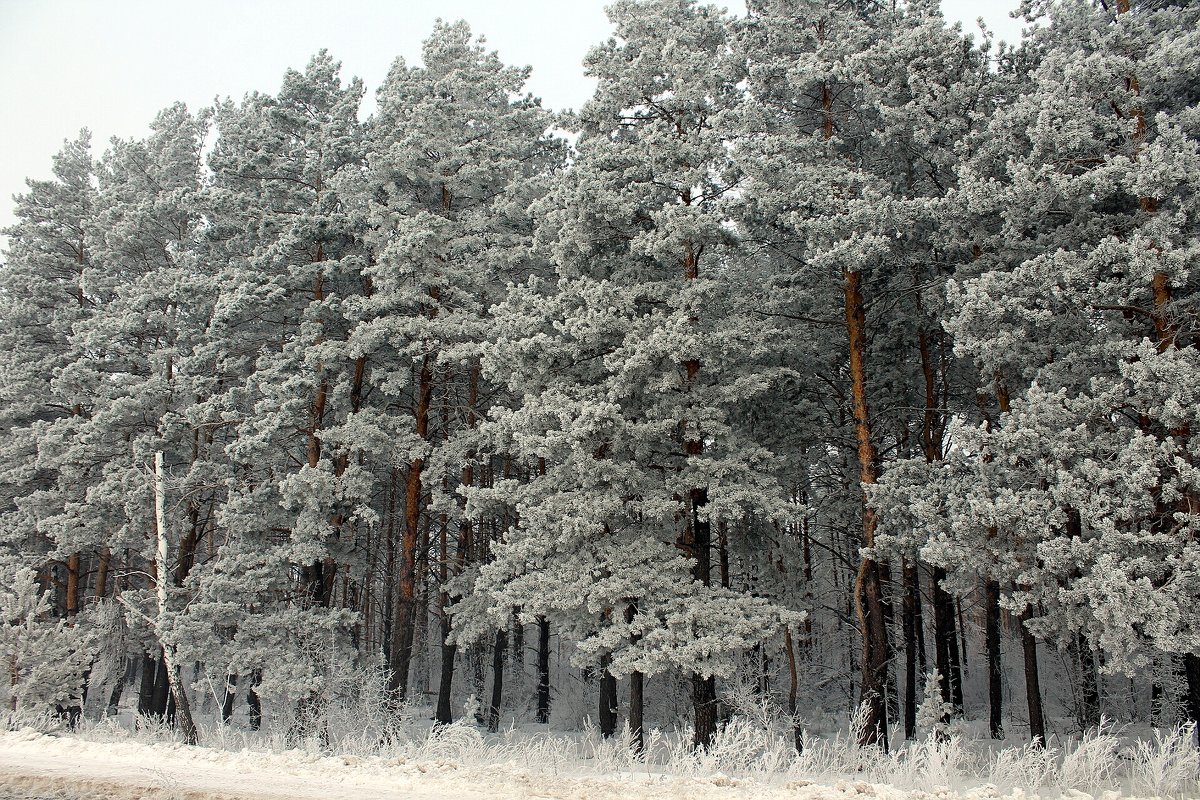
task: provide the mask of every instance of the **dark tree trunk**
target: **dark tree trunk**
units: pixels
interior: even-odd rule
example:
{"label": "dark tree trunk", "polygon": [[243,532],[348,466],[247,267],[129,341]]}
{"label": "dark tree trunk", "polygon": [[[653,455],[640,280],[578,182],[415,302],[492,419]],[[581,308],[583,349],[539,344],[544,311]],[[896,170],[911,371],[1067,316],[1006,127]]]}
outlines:
{"label": "dark tree trunk", "polygon": [[[644,735],[643,731],[644,717],[644,674],[636,670],[630,673],[629,706],[629,721],[631,736],[630,746],[636,756],[644,755]],[[625,619],[628,624],[632,624],[638,612],[638,601],[634,598],[627,606],[625,612]],[[636,646],[641,640],[641,633],[631,634],[630,641],[632,646]],[[616,704],[615,697],[616,689],[614,681],[613,691],[614,695],[614,709]]]}
{"label": "dark tree trunk", "polygon": [[1040,678],[1035,638],[1026,625],[1032,617],[1032,609],[1028,607],[1021,617],[1022,641],[1024,660],[1024,671],[1031,740],[1043,746],[1046,742],[1046,735],[1040,688]]}
{"label": "dark tree trunk", "polygon": [[519,618],[521,608],[518,606],[513,608],[512,623],[512,646],[510,654],[510,660],[515,674],[521,676],[524,670],[524,627]]}
{"label": "dark tree trunk", "polygon": [[632,737],[631,746],[635,754],[641,756],[644,752],[644,674],[638,671],[633,671],[630,675],[629,704],[629,723]]}
{"label": "dark tree trunk", "polygon": [[107,716],[116,716],[119,710],[119,706],[122,698],[126,683],[131,682],[134,672],[133,665],[127,661],[126,668],[121,677],[116,683],[112,689],[110,694],[105,712]]}
{"label": "dark tree trunk", "polygon": [[[476,697],[482,698],[486,687],[485,648],[481,642],[476,642],[469,646],[467,653],[467,659],[471,669],[472,688]],[[486,711],[481,700],[476,706],[475,715],[477,724],[484,725],[487,721]]]}
{"label": "dark tree trunk", "polygon": [[961,668],[960,679],[960,691],[969,669],[967,652],[966,629],[962,607],[962,603],[961,596],[955,599],[954,603],[957,614],[957,622],[955,642],[959,652]]}
{"label": "dark tree trunk", "polygon": [[985,583],[985,612],[986,616],[985,631],[989,688],[989,727],[991,738],[1001,741],[1004,737],[1002,719],[1002,673],[999,594],[999,583],[988,579]]}
{"label": "dark tree trunk", "polygon": [[499,728],[503,693],[504,671],[508,641],[508,631],[502,628],[496,631],[493,650],[493,680],[488,719],[488,731],[497,732]]}
{"label": "dark tree trunk", "polygon": [[102,599],[107,596],[108,576],[109,576],[111,557],[111,550],[106,544],[101,551],[96,575],[95,594],[96,599]]}
{"label": "dark tree trunk", "polygon": [[169,684],[166,662],[161,653],[156,660],[156,665],[154,681],[153,699],[150,713],[161,718],[165,718],[167,713],[168,700],[171,694]]}
{"label": "dark tree trunk", "polygon": [[1091,729],[1097,727],[1100,722],[1100,698],[1098,678],[1095,659],[1090,642],[1084,633],[1080,632],[1076,637],[1076,643],[1080,673],[1080,698],[1081,704],[1079,716],[1079,721],[1083,729]]}
{"label": "dark tree trunk", "polygon": [[141,660],[140,679],[137,710],[139,715],[148,716],[153,713],[154,701],[155,678],[157,667],[156,660],[148,654],[144,653]]}
{"label": "dark tree trunk", "polygon": [[1195,724],[1198,735],[1200,735],[1200,655],[1190,653],[1183,656],[1183,670],[1186,681],[1187,692],[1186,699],[1186,712],[1189,721]]}
{"label": "dark tree trunk", "polygon": [[921,590],[920,573],[920,565],[914,562],[914,569],[916,576],[914,583],[914,626],[915,630],[918,660],[918,674],[923,675],[928,672],[927,649],[924,621],[924,602]]}
{"label": "dark tree trunk", "polygon": [[221,719],[223,723],[228,723],[232,716],[233,712],[233,708],[236,696],[236,689],[238,677],[234,672],[226,675],[226,684],[222,701],[221,714]]}
{"label": "dark tree trunk", "polygon": [[953,598],[941,585],[947,574],[943,569],[935,567],[933,571],[934,616],[937,668],[941,677],[941,692],[943,701],[951,704],[955,714],[962,715],[963,709],[962,675],[959,660],[959,653],[955,620],[955,611]]}
{"label": "dark tree trunk", "polygon": [[724,588],[730,588],[730,567],[728,549],[728,545],[727,524],[723,520],[718,526],[718,561],[720,581],[720,585]]}
{"label": "dark tree trunk", "polygon": [[[692,553],[695,561],[693,574],[696,580],[704,585],[710,585],[711,547],[711,528],[709,520],[701,518],[701,511],[707,503],[707,489],[699,488],[690,491],[691,509],[690,521]],[[717,713],[715,678],[692,673],[692,688],[695,722],[693,745],[698,749],[707,749],[716,733]]]}
{"label": "dark tree trunk", "polygon": [[[862,638],[860,701],[867,705],[867,714],[861,736],[863,745],[888,746],[888,729],[886,691],[888,684],[888,641],[880,565],[873,558],[862,558],[855,583],[855,609]],[[861,285],[862,275],[857,270],[843,273],[844,308],[847,325],[853,416],[855,424],[860,483],[863,488],[862,547],[873,547],[878,520],[874,510],[866,504],[865,487],[876,484],[878,476],[878,454],[873,442],[867,392],[866,350],[867,340],[864,298]]]}
{"label": "dark tree trunk", "polygon": [[[694,559],[693,578],[704,586],[711,586],[711,521],[701,515],[708,500],[707,487],[695,486],[688,490],[688,514],[683,534],[683,543]],[[717,717],[715,679],[694,672],[691,677],[695,721],[693,745],[696,749],[707,749],[716,733]],[[697,427],[693,427],[685,420],[680,420],[684,439],[684,452],[689,460],[704,453],[704,432]],[[699,258],[705,246],[688,241],[685,245],[683,263],[684,281],[691,282],[699,278]],[[701,365],[699,359],[694,358],[683,361],[686,390],[690,392],[697,382]],[[681,190],[680,199],[684,205],[691,205],[693,200],[691,188]],[[694,317],[690,320],[694,324],[700,321]]]}
{"label": "dark tree trunk", "polygon": [[[393,619],[389,689],[395,703],[402,703],[407,697],[410,664],[411,664],[416,611],[418,546],[420,539],[420,523],[424,494],[422,479],[424,457],[417,457],[410,462],[405,481],[405,523],[398,569],[398,589]],[[422,361],[419,371],[417,391],[417,403],[414,411],[415,433],[420,440],[428,439],[428,423],[433,387],[432,359],[427,354]]]}
{"label": "dark tree trunk", "polygon": [[610,673],[608,667],[612,657],[606,653],[602,658],[599,680],[598,716],[601,735],[605,738],[611,737],[616,731],[618,715],[618,703],[615,677]]}
{"label": "dark tree trunk", "polygon": [[[886,631],[895,631],[895,618],[893,605],[891,601],[892,589],[892,582],[890,564],[881,561],[878,565],[880,579],[883,609],[883,615]],[[900,715],[900,699],[896,683],[897,677],[893,670],[887,669],[885,676],[885,690],[887,713],[889,719],[896,720]],[[886,639],[886,663],[890,665],[895,661],[894,645],[890,634]]]}
{"label": "dark tree trunk", "polygon": [[717,725],[717,701],[715,676],[703,677],[698,673],[692,673],[692,690],[693,702],[696,718],[696,728],[693,743],[696,749],[707,749],[715,736]]}
{"label": "dark tree trunk", "polygon": [[1150,691],[1150,723],[1152,727],[1157,728],[1162,727],[1163,696],[1162,686],[1155,677],[1151,684]]}
{"label": "dark tree trunk", "polygon": [[397,566],[401,574],[392,613],[389,654],[389,689],[393,704],[400,706],[407,697],[413,644],[415,633],[414,627],[416,608],[414,589],[416,566],[415,561],[417,538],[415,534],[410,538],[407,531],[404,535],[401,559]]}
{"label": "dark tree trunk", "polygon": [[917,695],[916,689],[917,669],[916,604],[919,591],[917,569],[914,561],[910,559],[905,561],[903,568],[904,590],[904,598],[902,612],[902,621],[905,643],[905,679],[904,722],[905,738],[910,740],[915,738],[916,728]]}
{"label": "dark tree trunk", "polygon": [[789,687],[787,704],[788,712],[793,733],[793,743],[797,754],[801,754],[803,750],[803,735],[797,716],[798,682],[798,673],[793,637],[789,625],[785,629],[785,648],[788,656],[789,676]]}
{"label": "dark tree trunk", "polygon": [[107,716],[116,716],[119,712],[119,707],[122,697],[124,689],[124,680],[116,684],[111,691],[105,712]]}
{"label": "dark tree trunk", "polygon": [[68,619],[73,619],[79,611],[81,562],[80,554],[77,552],[70,555],[67,562],[67,579],[65,605],[65,614]]}
{"label": "dark tree trunk", "polygon": [[447,725],[452,723],[453,717],[451,708],[452,694],[452,687],[457,649],[456,644],[447,642],[445,636],[447,626],[443,626],[443,641],[440,649],[441,653],[440,675],[438,697],[435,719],[439,725]]}
{"label": "dark tree trunk", "polygon": [[249,724],[250,730],[255,731],[260,730],[262,719],[262,714],[261,703],[256,691],[257,686],[261,683],[262,676],[260,670],[255,670],[252,674],[251,683],[248,689],[247,696],[247,702],[249,709]]}
{"label": "dark tree trunk", "polygon": [[550,671],[549,662],[550,652],[549,643],[550,639],[549,622],[545,617],[538,617],[537,693],[537,722],[544,724],[548,724],[550,720]]}

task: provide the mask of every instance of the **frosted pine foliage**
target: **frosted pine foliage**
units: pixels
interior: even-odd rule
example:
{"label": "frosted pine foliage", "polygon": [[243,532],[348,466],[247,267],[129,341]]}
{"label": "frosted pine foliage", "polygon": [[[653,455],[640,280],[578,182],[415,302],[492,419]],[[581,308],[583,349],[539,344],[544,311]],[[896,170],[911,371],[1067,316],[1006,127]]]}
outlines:
{"label": "frosted pine foliage", "polygon": [[167,105],[140,136],[96,145],[83,130],[18,197],[0,272],[0,564],[5,564],[4,699],[20,719],[127,735],[481,764],[510,758],[630,773],[733,771],[718,780],[871,780],[926,789],[931,782],[1195,794],[1194,724],[1200,717],[1200,38],[1200,6],[1174,0],[1026,0],[1019,10],[1033,26],[1015,46],[947,25],[936,1],[751,0],[735,15],[696,0],[622,0],[609,7],[612,29],[582,63],[596,90],[576,111],[551,111],[526,92],[530,69],[509,64],[464,22],[438,22],[416,56],[396,59],[364,112],[365,86],[322,50],[269,88],[202,108]]}
{"label": "frosted pine foliage", "polygon": [[1016,611],[1036,603],[1045,611],[1029,624],[1040,636],[1065,641],[1069,631],[1082,633],[1105,654],[1103,670],[1114,672],[1143,668],[1166,654],[1193,653],[1200,644],[1196,534],[1196,399],[1200,394],[1200,361],[1186,331],[1195,317],[1194,269],[1200,160],[1194,136],[1194,99],[1180,89],[1181,65],[1163,54],[1183,45],[1176,36],[1197,12],[1169,9],[1112,15],[1077,3],[1054,7],[1051,24],[1034,37],[1043,51],[1026,90],[994,114],[973,158],[964,162],[955,203],[979,247],[977,260],[946,291],[952,312],[945,322],[959,352],[980,366],[980,391],[1011,398],[1011,412],[982,423],[961,418],[952,423],[955,451],[948,468],[935,474],[907,465],[892,472],[879,498],[905,496],[903,519],[919,528],[925,557],[958,572],[983,550],[988,574],[1017,589],[1005,603]]}
{"label": "frosted pine foliage", "polygon": [[916,718],[917,728],[930,737],[944,738],[950,733],[949,719],[953,711],[953,706],[942,698],[940,687],[942,679],[938,672],[935,670],[925,675],[922,701],[918,707]]}
{"label": "frosted pine foliage", "polygon": [[33,569],[21,568],[5,576],[0,587],[0,661],[4,666],[4,680],[0,681],[7,727],[12,728],[24,723],[38,724],[40,717],[79,703],[87,669],[96,644],[90,632],[67,625],[66,621],[53,619],[49,599],[38,587]]}
{"label": "frosted pine foliage", "polygon": [[[558,279],[534,279],[510,289],[508,298],[494,309],[496,338],[485,352],[485,376],[506,383],[519,405],[495,410],[484,433],[536,467],[526,482],[510,481],[471,495],[471,504],[505,501],[513,505],[520,522],[480,571],[472,594],[455,610],[458,636],[466,635],[488,597],[499,618],[518,605],[528,621],[542,614],[574,639],[583,663],[608,655],[614,676],[636,671],[651,675],[676,667],[706,675],[732,673],[738,653],[773,635],[791,614],[741,585],[718,587],[715,574],[697,580],[686,542],[695,514],[715,528],[726,524],[755,529],[788,515],[785,492],[777,482],[778,458],[747,426],[737,407],[769,391],[774,379],[768,344],[754,335],[745,315],[748,289],[723,199],[739,179],[728,153],[739,72],[728,56],[729,25],[711,8],[677,0],[646,4],[620,3],[609,9],[619,37],[591,51],[586,66],[600,80],[596,95],[575,117],[580,133],[573,167],[538,206],[537,249],[557,265]],[[695,486],[707,492],[702,508],[686,501]]]}

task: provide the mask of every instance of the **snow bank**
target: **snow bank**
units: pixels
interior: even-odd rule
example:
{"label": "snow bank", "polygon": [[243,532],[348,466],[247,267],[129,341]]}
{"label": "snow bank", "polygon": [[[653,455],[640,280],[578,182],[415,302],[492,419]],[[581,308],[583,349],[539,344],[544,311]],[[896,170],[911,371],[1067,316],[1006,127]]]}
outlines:
{"label": "snow bank", "polygon": [[[469,767],[447,760],[411,761],[401,758],[326,756],[294,750],[277,753],[190,748],[176,743],[92,742],[69,736],[53,736],[27,729],[0,735],[0,785],[32,797],[168,798],[195,800],[233,800],[243,798],[377,798],[381,800],[507,800],[511,798],[560,798],[564,800],[701,800],[847,800],[854,797],[893,800],[989,800],[996,798],[1034,800],[1042,795],[1018,790],[1004,793],[991,786],[957,791],[936,787],[923,791],[857,781],[840,781],[828,786],[798,779],[774,784],[716,774],[698,778],[626,773],[601,776],[552,775],[511,764]],[[1072,791],[1071,800],[1088,800],[1092,795]]]}

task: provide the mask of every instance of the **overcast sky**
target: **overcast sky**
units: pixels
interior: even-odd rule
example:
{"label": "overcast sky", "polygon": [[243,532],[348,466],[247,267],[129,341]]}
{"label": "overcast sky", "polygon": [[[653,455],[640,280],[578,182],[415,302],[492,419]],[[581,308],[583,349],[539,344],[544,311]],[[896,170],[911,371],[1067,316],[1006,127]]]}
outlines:
{"label": "overcast sky", "polygon": [[[370,97],[396,55],[414,63],[435,19],[465,19],[507,63],[533,66],[528,88],[550,108],[577,108],[589,97],[594,84],[583,76],[580,63],[588,48],[608,37],[610,30],[603,8],[607,0],[219,0],[0,0],[0,229],[14,223],[12,194],[25,191],[24,178],[49,178],[51,156],[83,126],[92,129],[94,150],[99,156],[111,137],[141,137],[158,110],[180,99],[195,109],[211,103],[216,96],[239,98],[251,89],[274,93],[287,67],[302,68],[312,54],[324,46],[343,64],[343,75],[363,77]],[[942,0],[946,17],[976,31],[975,19],[982,16],[1001,39],[1017,40],[1021,26],[1006,15],[1017,0]],[[730,10],[745,11],[740,0],[728,0]]]}

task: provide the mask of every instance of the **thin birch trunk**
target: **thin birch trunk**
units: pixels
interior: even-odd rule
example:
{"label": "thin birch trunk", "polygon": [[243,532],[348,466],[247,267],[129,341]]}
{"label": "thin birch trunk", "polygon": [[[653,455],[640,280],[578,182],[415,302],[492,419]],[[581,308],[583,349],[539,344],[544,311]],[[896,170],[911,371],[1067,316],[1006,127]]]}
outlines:
{"label": "thin birch trunk", "polygon": [[[158,578],[156,585],[160,622],[169,608],[169,595],[166,577],[168,573],[168,552],[165,483],[162,450],[155,452],[154,465],[154,482],[156,549],[155,561]],[[174,658],[174,648],[164,642],[161,655],[166,668],[168,684],[175,702],[176,715],[186,743],[193,745],[198,744],[198,733],[191,715],[189,701],[181,681],[179,667]]]}

